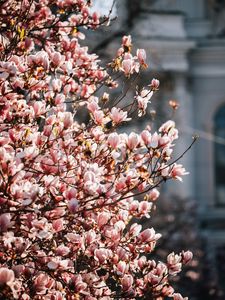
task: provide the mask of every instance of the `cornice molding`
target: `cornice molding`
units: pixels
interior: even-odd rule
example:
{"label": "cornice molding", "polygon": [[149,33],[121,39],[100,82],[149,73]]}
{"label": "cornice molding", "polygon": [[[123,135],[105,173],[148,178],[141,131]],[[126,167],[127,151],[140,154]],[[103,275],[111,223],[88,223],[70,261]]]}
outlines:
{"label": "cornice molding", "polygon": [[191,73],[194,75],[209,76],[213,77],[214,76],[225,76],[225,40],[217,40],[211,39],[213,40],[207,40],[200,42],[196,48],[190,53],[190,57]]}

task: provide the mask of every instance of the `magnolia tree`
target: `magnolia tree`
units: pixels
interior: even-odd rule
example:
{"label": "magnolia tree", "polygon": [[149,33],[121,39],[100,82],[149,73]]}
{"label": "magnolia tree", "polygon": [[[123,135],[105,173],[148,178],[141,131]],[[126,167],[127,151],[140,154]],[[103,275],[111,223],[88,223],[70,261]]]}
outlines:
{"label": "magnolia tree", "polygon": [[[85,29],[94,30],[101,25],[110,23],[109,16],[102,17],[90,12],[91,1],[86,0],[1,0],[0,5],[0,206],[0,299],[47,299],[52,300],[71,299],[161,299],[168,297],[178,300],[186,299],[174,291],[169,282],[170,277],[180,272],[182,264],[186,264],[192,257],[192,252],[170,253],[164,263],[149,259],[160,236],[153,228],[142,229],[141,225],[131,220],[150,216],[152,204],[160,196],[157,187],[168,179],[180,180],[186,173],[185,169],[172,158],[174,140],[178,138],[178,132],[173,121],[166,122],[154,134],[149,127],[140,133],[118,133],[117,129],[121,124],[144,114],[151,97],[159,86],[159,80],[153,79],[146,88],[137,89],[136,94],[131,101],[123,102],[124,94],[114,97],[103,91],[118,87],[118,77],[131,80],[146,66],[144,49],[140,49],[133,55],[130,36],[125,36],[114,60],[103,68],[96,54],[90,54],[87,47],[81,46],[80,41],[85,38]],[[89,113],[90,118],[87,124],[78,123],[75,116],[80,107]]]}

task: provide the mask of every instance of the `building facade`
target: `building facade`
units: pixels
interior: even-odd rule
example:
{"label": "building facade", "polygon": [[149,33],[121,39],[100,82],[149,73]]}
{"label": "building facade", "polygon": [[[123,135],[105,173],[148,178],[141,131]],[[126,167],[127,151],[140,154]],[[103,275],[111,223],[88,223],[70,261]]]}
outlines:
{"label": "building facade", "polygon": [[[191,144],[193,135],[197,134],[199,137],[198,141],[190,151],[182,158],[182,162],[192,175],[186,177],[182,185],[171,186],[169,191],[174,194],[178,194],[184,197],[193,199],[197,202],[199,221],[201,231],[206,238],[208,250],[209,259],[215,262],[215,276],[219,276],[216,266],[217,249],[225,249],[225,239],[225,1],[221,0],[142,0],[134,1],[118,0],[114,10],[114,15],[118,14],[119,16],[116,26],[108,29],[110,33],[103,43],[104,54],[113,55],[119,43],[119,36],[125,33],[132,35],[136,48],[145,48],[148,55],[150,71],[143,76],[150,78],[155,74],[166,83],[162,88],[161,94],[162,98],[175,99],[181,104],[175,118],[181,133],[181,137],[176,150],[177,155],[181,154]],[[104,5],[104,13],[111,5],[112,1],[94,0],[95,4],[100,10]],[[96,41],[93,46],[100,50]]]}

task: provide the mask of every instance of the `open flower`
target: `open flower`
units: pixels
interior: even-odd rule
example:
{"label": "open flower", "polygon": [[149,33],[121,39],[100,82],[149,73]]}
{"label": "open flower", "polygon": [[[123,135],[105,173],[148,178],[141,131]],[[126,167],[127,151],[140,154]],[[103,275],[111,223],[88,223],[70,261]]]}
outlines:
{"label": "open flower", "polygon": [[129,121],[131,119],[127,117],[127,112],[122,110],[122,109],[115,107],[113,107],[110,113],[110,117],[115,124],[117,124],[121,123],[125,121]]}
{"label": "open flower", "polygon": [[12,283],[15,279],[15,275],[13,271],[7,268],[2,267],[1,269],[0,267],[0,286],[5,284],[9,285],[8,284]]}
{"label": "open flower", "polygon": [[173,176],[171,177],[176,179],[180,181],[182,181],[183,180],[181,176],[183,176],[189,174],[189,172],[186,172],[185,168],[180,164],[176,164],[176,162],[172,167],[172,169],[170,173],[171,176]]}

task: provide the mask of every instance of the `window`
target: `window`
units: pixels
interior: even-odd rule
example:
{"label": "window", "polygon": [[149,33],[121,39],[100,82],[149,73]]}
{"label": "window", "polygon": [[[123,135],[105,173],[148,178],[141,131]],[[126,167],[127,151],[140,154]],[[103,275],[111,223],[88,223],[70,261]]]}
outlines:
{"label": "window", "polygon": [[214,119],[215,125],[215,137],[216,135],[215,143],[215,147],[214,151],[215,155],[215,182],[216,196],[216,200],[218,205],[225,205],[225,105],[223,105],[217,112]]}

